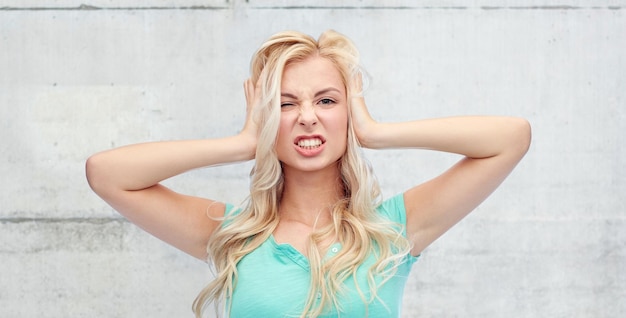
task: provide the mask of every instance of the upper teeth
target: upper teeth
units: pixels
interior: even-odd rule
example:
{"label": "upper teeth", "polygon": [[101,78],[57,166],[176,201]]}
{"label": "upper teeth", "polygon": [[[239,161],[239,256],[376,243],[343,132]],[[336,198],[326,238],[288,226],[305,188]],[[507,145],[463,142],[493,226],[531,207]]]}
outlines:
{"label": "upper teeth", "polygon": [[298,142],[298,146],[303,147],[316,147],[321,145],[322,143],[323,142],[319,139],[315,138],[316,139],[303,139],[299,141]]}

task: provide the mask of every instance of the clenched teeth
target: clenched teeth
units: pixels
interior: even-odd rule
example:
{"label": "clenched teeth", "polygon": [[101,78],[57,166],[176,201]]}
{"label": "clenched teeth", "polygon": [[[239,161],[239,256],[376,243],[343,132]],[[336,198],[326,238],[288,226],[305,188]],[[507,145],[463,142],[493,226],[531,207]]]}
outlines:
{"label": "clenched teeth", "polygon": [[302,139],[299,141],[298,141],[297,145],[302,148],[309,148],[307,149],[315,148],[319,147],[322,143],[323,142],[319,139],[315,138],[316,139]]}

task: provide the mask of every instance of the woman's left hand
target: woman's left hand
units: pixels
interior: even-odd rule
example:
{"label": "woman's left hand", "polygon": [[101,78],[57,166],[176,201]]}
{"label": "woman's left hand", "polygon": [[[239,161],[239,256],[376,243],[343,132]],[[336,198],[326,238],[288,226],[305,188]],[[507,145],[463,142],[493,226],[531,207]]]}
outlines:
{"label": "woman's left hand", "polygon": [[376,133],[377,131],[376,126],[380,124],[374,120],[369,113],[363,96],[362,79],[361,73],[353,78],[351,85],[351,96],[349,96],[351,104],[350,109],[354,130],[361,146],[367,148],[371,148],[375,147]]}

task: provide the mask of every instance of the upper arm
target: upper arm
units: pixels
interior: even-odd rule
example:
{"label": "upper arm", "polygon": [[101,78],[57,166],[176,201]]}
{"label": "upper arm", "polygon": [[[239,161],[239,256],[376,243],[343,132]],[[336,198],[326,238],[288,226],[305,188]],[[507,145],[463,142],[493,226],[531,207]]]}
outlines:
{"label": "upper arm", "polygon": [[99,193],[111,206],[130,221],[156,237],[185,252],[197,258],[205,260],[207,255],[206,247],[211,233],[222,223],[217,219],[224,216],[225,205],[219,202],[197,197],[180,194],[173,191],[162,185],[158,184],[145,189],[133,191],[118,191],[111,193]]}
{"label": "upper arm", "polygon": [[417,255],[424,249],[468,214],[493,192],[512,170],[522,157],[527,148],[522,149],[487,158],[464,158],[445,172],[433,179],[408,190],[404,194],[407,218],[407,234],[413,245],[412,254]]}

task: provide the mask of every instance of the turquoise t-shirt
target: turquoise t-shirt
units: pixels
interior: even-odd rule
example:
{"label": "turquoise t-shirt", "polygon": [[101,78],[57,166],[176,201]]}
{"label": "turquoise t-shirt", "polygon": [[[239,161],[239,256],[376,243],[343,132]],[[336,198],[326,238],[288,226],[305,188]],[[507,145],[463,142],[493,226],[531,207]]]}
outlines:
{"label": "turquoise t-shirt", "polygon": [[[290,244],[278,244],[271,235],[264,243],[243,258],[238,264],[238,280],[231,300],[230,317],[236,318],[245,317],[299,317],[306,302],[310,286],[309,260]],[[411,268],[417,257],[408,255],[403,263],[399,266],[395,275],[378,289],[378,298],[366,306],[360,296],[355,286],[354,280],[350,278],[345,281],[346,293],[340,297],[341,313],[335,309],[318,317],[345,317],[349,318],[378,317],[400,317],[401,304],[404,287]],[[377,210],[385,217],[394,222],[405,225],[406,219],[403,195],[397,195],[382,203]],[[357,270],[359,286],[367,298],[368,295],[367,270],[376,261],[371,255]],[[339,252],[341,245],[336,242],[329,249],[327,257]]]}

